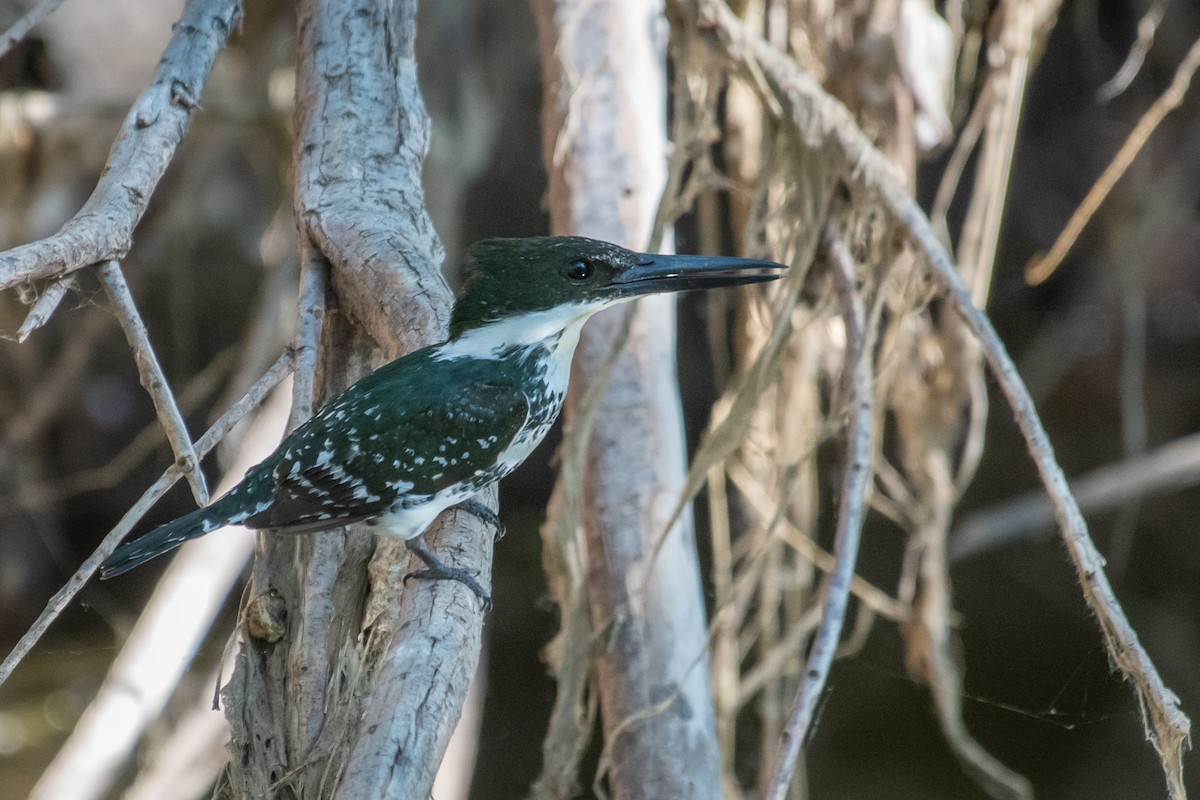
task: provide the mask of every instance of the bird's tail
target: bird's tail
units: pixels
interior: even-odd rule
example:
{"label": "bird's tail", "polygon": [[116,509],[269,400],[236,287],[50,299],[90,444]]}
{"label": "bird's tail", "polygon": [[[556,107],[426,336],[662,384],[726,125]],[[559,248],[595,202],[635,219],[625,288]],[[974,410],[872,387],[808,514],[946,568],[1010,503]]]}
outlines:
{"label": "bird's tail", "polygon": [[197,538],[225,525],[241,521],[230,514],[229,494],[206,507],[199,509],[162,526],[135,541],[121,545],[100,566],[100,578],[106,579],[119,575],[179,546],[190,539]]}

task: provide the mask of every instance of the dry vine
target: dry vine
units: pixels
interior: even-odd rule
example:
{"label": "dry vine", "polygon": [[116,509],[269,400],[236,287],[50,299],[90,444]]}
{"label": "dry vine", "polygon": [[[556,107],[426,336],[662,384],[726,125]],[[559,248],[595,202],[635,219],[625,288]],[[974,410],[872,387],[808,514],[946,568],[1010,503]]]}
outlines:
{"label": "dry vine", "polygon": [[[755,183],[744,235],[755,250],[806,265],[813,243],[794,227],[798,218],[810,225],[823,218],[831,180],[845,181],[855,202],[847,227],[859,265],[888,283],[892,302],[874,391],[901,410],[901,465],[891,466],[889,453],[877,453],[876,479],[885,490],[874,499],[875,507],[912,532],[912,565],[902,588],[902,600],[922,599],[921,614],[910,621],[910,667],[932,685],[944,731],[966,768],[997,796],[1029,797],[1029,783],[1000,764],[973,741],[961,721],[960,678],[948,651],[949,609],[946,544],[950,511],[974,470],[982,437],[981,357],[990,364],[1016,416],[1053,503],[1088,602],[1097,614],[1113,661],[1133,683],[1143,710],[1147,733],[1159,751],[1172,797],[1184,797],[1179,758],[1188,736],[1188,722],[1139,643],[1104,577],[1102,564],[1051,451],[1029,397],[988,320],[976,307],[986,295],[1020,99],[1034,37],[1045,34],[1053,8],[1010,4],[998,33],[1007,58],[997,69],[984,96],[991,112],[979,112],[977,136],[984,136],[987,164],[972,202],[978,227],[964,231],[963,266],[971,290],[887,158],[865,137],[848,112],[789,57],[754,34],[720,0],[668,3],[675,24],[681,93],[703,94],[702,83],[720,83],[728,67],[763,95],[762,108],[780,113],[778,137],[765,136],[769,146]],[[694,462],[688,488],[692,494],[707,475],[718,481],[721,462],[734,455],[773,494],[800,530],[811,530],[817,507],[802,489],[818,467],[808,454],[833,429],[818,422],[798,438],[768,410],[782,406],[804,419],[803,404],[782,402],[779,369],[820,376],[821,364],[788,351],[787,337],[794,324],[806,325],[808,337],[828,324],[819,303],[800,308],[748,306],[744,317],[766,321],[746,328],[745,364]],[[744,703],[724,698],[741,680],[736,666],[751,646],[763,658],[773,658],[779,641],[798,641],[793,631],[810,630],[811,578],[792,567],[786,551],[726,540],[720,525],[714,532],[718,573],[718,617],[714,656],[723,750],[732,750],[733,718]],[[754,685],[762,698],[757,710],[764,738],[782,739],[785,752],[799,746],[774,709],[785,693],[808,696],[813,686],[784,674]],[[756,620],[744,616],[749,604],[736,593],[738,569],[769,575],[783,571],[801,582],[790,592],[759,588]],[[927,380],[910,367],[908,390],[895,369],[921,352],[940,352],[945,365],[930,364]],[[928,304],[943,295],[961,319],[929,326]],[[961,435],[957,420],[960,407],[969,409],[968,445],[957,459],[952,455]],[[715,518],[722,518],[727,501],[717,482],[711,487]],[[934,375],[940,373],[963,383],[941,396]],[[794,171],[789,186],[773,180],[784,162]],[[775,451],[789,442],[802,441],[800,458]],[[929,268],[941,289],[923,288],[922,273]],[[786,770],[777,768],[769,790],[787,784]],[[829,60],[799,52],[801,62],[825,63]],[[904,157],[904,142],[896,142],[888,155]],[[815,650],[808,655],[808,664],[822,670]],[[798,202],[806,184],[815,197]]]}

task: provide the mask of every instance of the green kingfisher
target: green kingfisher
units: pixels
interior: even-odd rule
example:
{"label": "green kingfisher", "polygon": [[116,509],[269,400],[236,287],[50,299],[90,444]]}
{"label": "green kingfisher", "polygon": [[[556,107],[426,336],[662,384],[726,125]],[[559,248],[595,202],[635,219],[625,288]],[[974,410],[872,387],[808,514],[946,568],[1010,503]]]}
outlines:
{"label": "green kingfisher", "polygon": [[500,528],[494,513],[470,498],[520,465],[544,438],[563,406],[573,354],[584,322],[599,310],[651,293],[733,286],[777,279],[785,267],[774,262],[725,257],[644,254],[580,236],[481,240],[467,254],[467,287],[453,309],[448,340],[396,359],[353,384],[291,433],[267,459],[250,470],[238,485],[208,506],[187,514],[116,550],[100,569],[103,579],[121,574],[192,539],[231,524],[284,533],[316,532],[357,522],[373,523],[379,532],[406,540],[410,550],[428,566],[412,576],[458,579],[488,603],[488,598],[471,573],[441,564],[426,547],[421,536],[441,511],[457,504]]}

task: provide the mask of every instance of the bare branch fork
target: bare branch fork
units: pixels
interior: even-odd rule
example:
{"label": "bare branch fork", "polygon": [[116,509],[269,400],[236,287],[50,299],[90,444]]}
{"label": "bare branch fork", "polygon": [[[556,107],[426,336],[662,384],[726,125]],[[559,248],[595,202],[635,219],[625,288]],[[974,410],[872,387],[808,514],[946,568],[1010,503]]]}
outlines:
{"label": "bare branch fork", "polygon": [[36,330],[44,325],[52,315],[66,295],[75,286],[75,279],[73,275],[62,279],[52,281],[31,305],[26,318],[13,338],[18,344],[22,343]]}
{"label": "bare branch fork", "polygon": [[742,69],[761,74],[801,135],[810,145],[838,154],[850,179],[878,196],[943,285],[950,302],[979,341],[993,373],[1008,400],[1056,512],[1063,539],[1077,571],[1086,601],[1097,616],[1112,663],[1119,667],[1134,686],[1142,712],[1144,728],[1162,761],[1171,799],[1187,797],[1182,778],[1182,751],[1190,742],[1190,722],[1180,707],[1178,699],[1165,685],[1122,610],[1104,571],[1104,561],[1091,539],[1079,508],[1071,493],[1032,400],[1002,342],[986,315],[975,306],[952,260],[927,219],[903,185],[894,176],[887,161],[858,128],[847,108],[829,95],[789,57],[746,29],[722,0],[670,0],[670,9],[699,35],[713,41]]}
{"label": "bare branch fork", "polygon": [[[452,297],[437,268],[443,252],[424,207],[419,168],[428,146],[429,126],[415,77],[416,0],[391,3],[308,1],[299,6],[300,60],[297,71],[296,208],[305,254],[297,358],[300,370],[296,419],[309,413],[316,389],[328,396],[368,370],[378,355],[368,336],[391,358],[443,336]],[[229,688],[235,741],[261,700],[286,687],[288,693],[272,706],[283,715],[253,722],[254,737],[264,730],[291,758],[278,773],[272,752],[257,747],[229,777],[234,791],[284,773],[293,788],[314,777],[313,795],[327,796],[336,780],[339,796],[426,796],[479,655],[482,614],[473,602],[464,607],[456,593],[441,585],[400,583],[409,555],[396,543],[382,543],[366,570],[372,541],[363,535],[341,550],[337,533],[293,543],[272,542],[256,558],[255,586],[288,588],[297,626],[264,672],[246,674],[246,647]],[[20,333],[25,336],[48,318],[65,291],[60,281],[80,269],[97,263],[131,341],[145,344],[144,332],[116,264],[131,247],[132,234],[188,126],[215,58],[241,15],[237,0],[190,0],[148,88],[129,111],[97,187],[79,212],[51,237],[0,254],[0,290],[35,281],[49,281]],[[184,472],[186,438],[151,355],[140,364],[144,383],[164,387],[156,401],[181,458],[127,514],[71,579],[0,667],[2,682],[150,505]],[[450,552],[449,562],[490,575],[490,530],[473,520],[448,514],[429,536]],[[198,457],[207,452],[247,408],[245,399],[191,449]],[[252,392],[256,400],[290,368],[290,354]],[[336,293],[339,313],[325,326],[324,294]],[[325,678],[354,674],[353,704],[337,693],[348,684]],[[301,775],[318,758],[322,767]]]}
{"label": "bare branch fork", "polygon": [[[21,342],[47,321],[72,284],[71,272],[96,263],[98,275],[113,303],[136,360],[142,384],[149,393],[174,454],[185,473],[196,501],[204,506],[209,498],[199,459],[116,259],[124,257],[131,245],[133,231],[145,211],[151,195],[187,129],[216,56],[241,14],[237,0],[190,0],[146,91],[140,96],[127,115],[96,188],[79,212],[53,236],[0,253],[0,290],[38,279],[54,279],[34,304],[15,338]],[[55,2],[40,3],[5,36],[24,35],[37,20],[54,9]]]}
{"label": "bare branch fork", "polygon": [[[139,739],[166,706],[238,578],[253,550],[253,538],[244,531],[237,535],[212,534],[185,544],[170,564],[114,660],[100,687],[63,745],[30,794],[29,800],[98,800],[108,794]],[[159,772],[159,790],[142,796],[161,798],[199,797],[212,782],[224,759],[201,770],[182,769],[176,760],[170,792],[162,789],[169,751],[192,745],[224,757],[224,718],[212,712],[204,689],[219,681],[216,675],[199,687],[197,702],[205,702],[203,713],[196,707],[172,733],[176,744],[154,749],[138,782],[151,778],[146,772]],[[267,399],[236,444],[218,490],[231,489],[254,464],[267,457],[283,435],[291,396],[281,387]]]}
{"label": "bare branch fork", "polygon": [[143,215],[155,186],[163,175],[187,129],[217,55],[242,15],[239,0],[189,0],[155,71],[151,83],[128,112],[97,186],[82,208],[52,236],[0,253],[0,291],[33,280],[62,277],[91,264],[122,259],[130,249],[133,231]]}
{"label": "bare branch fork", "polygon": [[[79,212],[53,236],[0,253],[0,291],[35,280],[55,279],[36,303],[16,336],[20,341],[47,320],[64,295],[72,272],[97,263],[99,276],[111,298],[138,364],[140,377],[151,397],[178,461],[145,494],[50,602],[43,613],[0,666],[0,683],[5,679],[100,564],[145,512],[181,476],[186,475],[198,502],[207,502],[207,490],[199,470],[199,461],[290,368],[290,356],[280,360],[196,445],[192,444],[116,260],[128,253],[134,228],[143,215],[151,195],[185,133],[215,59],[241,14],[238,0],[190,0],[147,88],[128,112],[96,188]],[[52,11],[54,3],[42,3],[30,15]]]}
{"label": "bare branch fork", "polygon": [[[232,796],[269,796],[281,791],[321,797],[427,797],[479,656],[483,618],[480,604],[437,582],[402,584],[409,558],[402,543],[384,538],[374,545],[367,529],[351,537],[335,532],[293,539],[259,537],[250,598],[273,597],[289,612],[277,638],[265,640],[246,628],[234,673],[223,691],[235,757],[220,788]],[[306,362],[295,391],[301,403],[340,391],[384,358],[392,358],[444,337],[452,298],[438,268],[443,252],[425,208],[420,173],[429,138],[429,125],[415,76],[416,1],[306,0],[298,5],[294,200],[302,248],[302,304],[296,356]],[[466,515],[447,513],[426,537],[454,565],[490,576],[490,530]],[[321,299],[326,291],[337,301],[323,320]]]}

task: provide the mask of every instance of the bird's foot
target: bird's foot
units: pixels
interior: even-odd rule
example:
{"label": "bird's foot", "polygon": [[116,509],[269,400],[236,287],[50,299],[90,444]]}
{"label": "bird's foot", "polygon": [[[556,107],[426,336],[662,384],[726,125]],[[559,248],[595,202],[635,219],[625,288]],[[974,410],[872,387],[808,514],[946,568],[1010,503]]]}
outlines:
{"label": "bird's foot", "polygon": [[450,566],[443,563],[429,550],[421,535],[405,542],[408,550],[425,564],[427,568],[410,572],[403,577],[406,584],[412,578],[440,580],[445,579],[458,581],[471,590],[481,600],[485,613],[491,610],[492,604],[491,598],[475,578],[479,574],[474,571]]}
{"label": "bird's foot", "polygon": [[503,539],[506,534],[506,527],[497,514],[477,499],[471,498],[458,503],[454,508],[464,511],[474,516],[483,522],[493,527],[495,531],[494,542]]}

